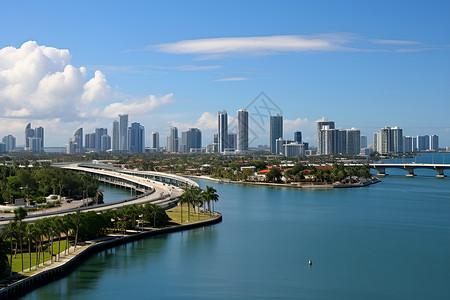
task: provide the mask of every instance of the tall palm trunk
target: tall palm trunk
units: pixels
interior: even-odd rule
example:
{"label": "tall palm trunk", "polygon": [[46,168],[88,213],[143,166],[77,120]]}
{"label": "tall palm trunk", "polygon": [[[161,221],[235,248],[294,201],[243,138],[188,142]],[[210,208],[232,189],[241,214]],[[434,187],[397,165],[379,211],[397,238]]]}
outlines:
{"label": "tall palm trunk", "polygon": [[29,237],[28,241],[29,255],[29,271],[31,272],[32,263],[31,254],[31,240]]}
{"label": "tall palm trunk", "polygon": [[13,244],[12,237],[9,239],[11,239],[11,243],[10,246],[11,244],[11,248],[10,263],[10,277],[12,277],[12,267],[13,251]]}
{"label": "tall palm trunk", "polygon": [[22,237],[19,238],[20,243],[21,259],[21,272],[23,272],[24,268],[23,253],[23,248]]}
{"label": "tall palm trunk", "polygon": [[60,253],[61,239],[61,233],[59,233],[58,240],[58,261],[60,261]]}

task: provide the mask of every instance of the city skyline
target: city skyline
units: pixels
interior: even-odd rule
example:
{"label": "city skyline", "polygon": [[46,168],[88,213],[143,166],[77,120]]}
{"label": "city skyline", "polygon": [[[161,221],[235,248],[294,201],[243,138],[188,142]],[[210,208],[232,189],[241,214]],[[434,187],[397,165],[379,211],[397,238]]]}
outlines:
{"label": "city skyline", "polygon": [[[316,146],[315,122],[323,116],[339,121],[343,128],[358,127],[371,145],[373,132],[389,123],[402,128],[406,136],[438,134],[442,146],[450,146],[450,127],[445,116],[450,107],[448,99],[450,91],[449,33],[450,21],[445,13],[450,5],[447,1],[435,1],[431,4],[408,3],[408,14],[404,14],[404,4],[383,1],[371,4],[363,3],[266,2],[257,4],[258,14],[254,13],[256,4],[230,1],[226,4],[203,5],[203,11],[197,11],[188,3],[179,3],[174,11],[164,2],[141,3],[139,11],[132,7],[122,6],[106,16],[102,13],[103,5],[89,2],[92,22],[85,24],[74,14],[65,14],[75,8],[66,3],[56,6],[43,3],[29,3],[30,13],[23,13],[20,3],[8,2],[2,6],[4,26],[0,26],[0,67],[4,80],[0,81],[0,127],[3,135],[13,134],[21,146],[23,139],[23,129],[29,121],[46,129],[46,146],[64,146],[77,127],[89,131],[109,125],[118,114],[128,114],[147,129],[146,140],[150,140],[150,132],[157,131],[167,137],[171,124],[182,131],[192,128],[201,129],[206,140],[214,135],[217,108],[232,112],[246,108],[261,91],[265,91],[283,112],[285,134],[298,130],[303,131],[303,140]],[[267,144],[263,134],[268,132],[267,120],[264,131],[255,127],[257,139],[250,145]],[[56,16],[64,13],[66,23],[41,22],[41,14],[56,21]],[[233,15],[234,26],[224,26],[228,20],[227,13]],[[171,19],[185,24],[181,29]],[[147,11],[152,11],[153,18],[147,18]],[[119,25],[113,20],[125,18]],[[249,110],[250,124],[254,111]],[[97,32],[89,34],[95,26]]]}

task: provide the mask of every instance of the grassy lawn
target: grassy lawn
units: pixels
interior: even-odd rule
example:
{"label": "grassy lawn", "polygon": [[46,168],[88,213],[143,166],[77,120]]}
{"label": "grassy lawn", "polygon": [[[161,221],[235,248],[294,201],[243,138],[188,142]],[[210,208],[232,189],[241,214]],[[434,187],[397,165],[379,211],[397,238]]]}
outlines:
{"label": "grassy lawn", "polygon": [[186,224],[188,224],[188,220],[189,218],[189,223],[194,223],[209,220],[214,218],[214,216],[211,216],[209,212],[202,212],[201,210],[200,214],[197,214],[191,206],[190,210],[190,214],[188,219],[188,209],[187,205],[183,205],[183,223],[181,220],[181,207],[179,206],[173,208],[166,211],[168,215],[172,220],[171,222],[181,224],[181,223]]}
{"label": "grassy lawn", "polygon": [[[21,259],[20,248],[19,248],[15,257],[15,259],[13,254],[13,272],[20,272],[22,267],[21,266]],[[23,257],[24,265],[24,271],[29,271],[29,261],[30,257],[27,249],[23,249],[24,251]],[[44,258],[46,266],[50,265],[50,256],[48,252],[48,245],[44,247],[45,251],[44,252]],[[31,258],[32,271],[35,270],[36,262],[36,254],[32,249]],[[57,241],[53,243],[53,254],[55,255],[58,251],[58,243]],[[61,241],[60,251],[63,252],[65,249],[65,239]],[[42,251],[40,254],[40,269],[42,266]],[[8,263],[10,258],[10,256],[8,253]],[[61,257],[65,256],[62,252]],[[55,259],[55,256],[52,258]]]}

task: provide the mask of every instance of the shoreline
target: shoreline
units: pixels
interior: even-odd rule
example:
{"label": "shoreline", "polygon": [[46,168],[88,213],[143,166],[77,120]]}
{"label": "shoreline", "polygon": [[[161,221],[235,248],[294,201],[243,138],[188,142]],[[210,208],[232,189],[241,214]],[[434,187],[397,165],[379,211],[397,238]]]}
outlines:
{"label": "shoreline", "polygon": [[16,298],[24,295],[48,283],[61,279],[69,274],[78,267],[87,259],[94,254],[113,247],[143,239],[150,237],[176,232],[193,229],[201,227],[213,225],[222,222],[222,215],[220,214],[212,219],[205,221],[168,227],[154,230],[141,232],[126,236],[106,240],[93,244],[85,246],[80,246],[80,248],[86,247],[77,253],[76,253],[69,259],[61,263],[55,262],[54,266],[51,265],[29,276],[0,289],[0,300]]}
{"label": "shoreline", "polygon": [[220,183],[226,183],[248,185],[260,186],[273,187],[289,188],[302,189],[326,189],[343,188],[347,188],[364,187],[381,182],[380,178],[374,177],[366,182],[361,183],[345,184],[304,184],[296,185],[282,184],[262,182],[257,182],[235,181],[227,179],[218,179],[205,176],[187,175],[182,175],[186,177],[204,180]]}

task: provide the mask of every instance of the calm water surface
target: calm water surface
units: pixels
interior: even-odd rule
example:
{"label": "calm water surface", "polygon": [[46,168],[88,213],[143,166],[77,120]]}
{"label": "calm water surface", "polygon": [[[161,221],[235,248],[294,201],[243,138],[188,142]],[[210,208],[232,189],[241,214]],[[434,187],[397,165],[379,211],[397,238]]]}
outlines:
{"label": "calm water surface", "polygon": [[[267,188],[215,183],[201,181],[200,186],[213,185],[222,197],[215,207],[225,216],[223,222],[214,226],[147,239],[108,250],[93,256],[68,276],[28,294],[23,299],[191,299],[450,299],[450,179],[436,179],[434,171],[423,171],[422,177],[406,178],[402,170],[388,173],[400,175],[385,177],[382,183],[363,188],[314,191]],[[309,258],[314,263],[308,267]]]}

